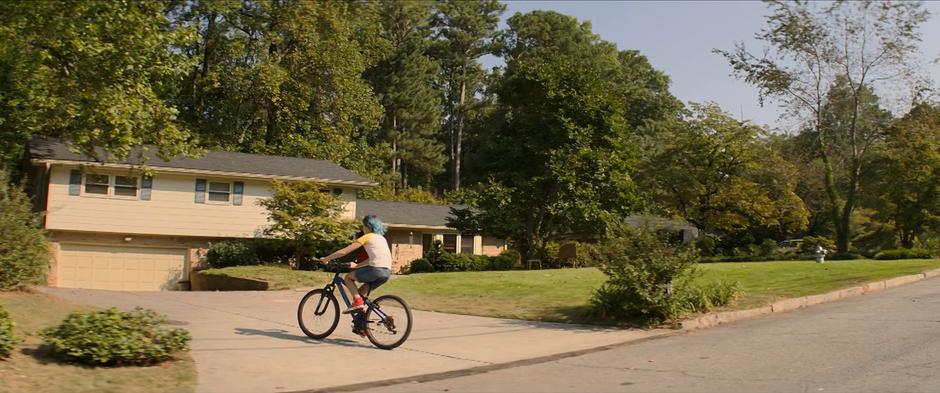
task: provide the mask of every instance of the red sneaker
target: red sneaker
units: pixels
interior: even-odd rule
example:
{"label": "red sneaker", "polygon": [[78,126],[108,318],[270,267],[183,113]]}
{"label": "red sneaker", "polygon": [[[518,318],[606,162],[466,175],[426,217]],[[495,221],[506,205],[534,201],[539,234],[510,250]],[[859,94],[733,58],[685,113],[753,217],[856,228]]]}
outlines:
{"label": "red sneaker", "polygon": [[350,307],[343,311],[344,314],[348,314],[356,311],[364,309],[365,307],[364,303],[361,297],[356,297]]}

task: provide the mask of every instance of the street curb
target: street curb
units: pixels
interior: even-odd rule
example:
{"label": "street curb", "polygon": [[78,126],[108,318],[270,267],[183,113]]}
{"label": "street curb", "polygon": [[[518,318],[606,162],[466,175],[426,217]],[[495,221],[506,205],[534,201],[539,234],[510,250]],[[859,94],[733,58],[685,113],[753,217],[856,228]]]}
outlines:
{"label": "street curb", "polygon": [[780,300],[768,306],[745,310],[709,313],[690,320],[680,321],[682,330],[697,330],[737,321],[754,318],[770,314],[786,312],[821,304],[865,295],[913,283],[940,276],[940,269],[934,269],[927,272],[891,278],[885,280],[866,283],[858,286],[842,289],[822,294]]}

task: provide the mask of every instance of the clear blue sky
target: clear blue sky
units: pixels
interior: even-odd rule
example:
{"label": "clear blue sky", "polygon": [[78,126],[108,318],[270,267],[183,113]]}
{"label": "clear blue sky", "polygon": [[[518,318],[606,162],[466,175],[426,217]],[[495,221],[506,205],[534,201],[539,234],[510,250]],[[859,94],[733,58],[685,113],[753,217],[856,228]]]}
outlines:
{"label": "clear blue sky", "polygon": [[[791,126],[778,120],[780,110],[771,102],[760,108],[756,89],[730,76],[731,69],[723,58],[712,53],[714,48],[731,49],[735,41],[741,41],[754,50],[762,47],[753,37],[764,26],[765,4],[755,1],[503,1],[507,5],[504,20],[517,12],[523,13],[538,9],[553,10],[591,22],[593,31],[606,40],[617,44],[619,49],[636,49],[649,58],[653,66],[669,75],[672,81],[671,92],[683,101],[714,101],[731,114],[776,128],[787,129]],[[932,13],[931,18],[922,28],[924,41],[922,47],[934,84],[940,80],[940,64],[927,61],[936,59],[940,53],[940,2],[929,2],[924,5]],[[493,66],[499,61],[494,58],[487,58],[482,60],[485,66]]]}

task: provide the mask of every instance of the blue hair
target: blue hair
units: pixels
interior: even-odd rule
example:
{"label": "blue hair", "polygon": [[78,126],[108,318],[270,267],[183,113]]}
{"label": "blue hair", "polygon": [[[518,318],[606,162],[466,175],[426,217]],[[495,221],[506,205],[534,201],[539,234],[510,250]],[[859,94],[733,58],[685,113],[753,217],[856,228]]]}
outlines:
{"label": "blue hair", "polygon": [[380,219],[374,215],[368,215],[363,218],[362,223],[365,227],[369,228],[372,232],[379,235],[383,235],[386,233],[386,229]]}

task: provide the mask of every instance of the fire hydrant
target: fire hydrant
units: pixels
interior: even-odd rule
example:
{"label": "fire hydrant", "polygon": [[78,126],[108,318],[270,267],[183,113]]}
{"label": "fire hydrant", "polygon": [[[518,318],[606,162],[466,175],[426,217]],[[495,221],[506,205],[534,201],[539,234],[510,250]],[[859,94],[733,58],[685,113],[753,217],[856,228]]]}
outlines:
{"label": "fire hydrant", "polygon": [[820,245],[818,245],[815,252],[815,257],[816,263],[823,263],[825,259],[826,253],[827,255],[827,250]]}

